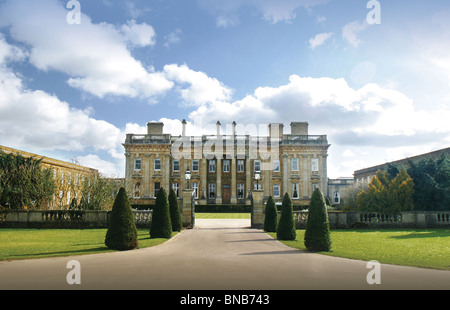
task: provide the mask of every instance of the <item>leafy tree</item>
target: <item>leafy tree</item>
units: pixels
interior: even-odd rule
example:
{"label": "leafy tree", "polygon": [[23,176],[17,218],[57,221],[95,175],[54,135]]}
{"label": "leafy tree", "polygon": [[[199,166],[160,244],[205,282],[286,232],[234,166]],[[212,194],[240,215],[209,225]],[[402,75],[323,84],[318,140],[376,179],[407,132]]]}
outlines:
{"label": "leafy tree", "polygon": [[150,237],[153,238],[167,238],[167,239],[171,238],[172,232],[172,227],[169,208],[168,199],[165,189],[161,187],[158,191],[153,211],[150,232]]}
{"label": "leafy tree", "polygon": [[121,187],[115,199],[111,213],[109,224],[105,239],[105,244],[108,248],[118,250],[128,250],[136,248],[138,246],[137,231],[133,214],[128,197],[124,188]]}
{"label": "leafy tree", "polygon": [[20,155],[6,154],[0,151],[0,205],[13,209],[20,209],[25,207],[34,208],[40,208],[44,202],[50,200],[54,192],[55,185],[50,170],[41,168],[42,159],[36,159],[29,157],[24,157]]}
{"label": "leafy tree", "polygon": [[182,219],[181,212],[179,206],[177,197],[175,191],[172,189],[170,189],[168,198],[170,211],[170,215],[172,227],[172,231],[181,231],[182,225]]}
{"label": "leafy tree", "polygon": [[313,193],[309,209],[304,239],[304,243],[307,249],[311,251],[330,251],[331,247],[331,242],[329,225],[328,216],[326,208],[326,203],[323,194],[318,187]]}
{"label": "leafy tree", "polygon": [[264,231],[269,232],[275,232],[277,231],[278,217],[276,206],[272,196],[269,196],[268,200],[266,204],[265,210],[264,227]]}
{"label": "leafy tree", "polygon": [[296,240],[296,232],[293,213],[293,206],[292,201],[288,193],[285,193],[282,201],[282,205],[280,218],[279,223],[277,230],[277,239],[282,240]]}
{"label": "leafy tree", "polygon": [[414,184],[412,179],[408,174],[405,169],[401,169],[396,176],[390,175],[386,172],[378,171],[369,184],[367,190],[362,190],[358,196],[357,201],[358,209],[362,211],[377,212],[388,214],[397,214],[403,211],[413,210],[413,200]]}

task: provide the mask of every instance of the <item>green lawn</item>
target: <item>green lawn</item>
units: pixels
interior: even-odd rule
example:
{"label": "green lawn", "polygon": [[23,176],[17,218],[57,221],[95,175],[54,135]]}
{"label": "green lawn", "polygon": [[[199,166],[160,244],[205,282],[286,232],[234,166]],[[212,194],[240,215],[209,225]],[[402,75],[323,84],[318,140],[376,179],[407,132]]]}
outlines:
{"label": "green lawn", "polygon": [[[73,229],[0,229],[0,260],[9,260],[63,256],[111,252],[104,244],[107,229],[85,229],[81,230]],[[161,244],[168,240],[158,238],[150,239],[149,233],[149,229],[138,229],[138,234],[139,248],[142,248]]]}
{"label": "green lawn", "polygon": [[195,218],[198,219],[249,219],[251,218],[251,214],[249,213],[195,213]]}
{"label": "green lawn", "polygon": [[[381,263],[431,268],[438,269],[450,270],[450,229],[394,229],[390,230],[331,230],[332,248],[330,252],[319,252],[328,255],[356,259],[368,261],[375,260]],[[304,230],[297,230],[297,237],[296,241],[284,241],[282,242],[291,247],[306,250],[304,243]],[[269,234],[276,238],[276,233]]]}

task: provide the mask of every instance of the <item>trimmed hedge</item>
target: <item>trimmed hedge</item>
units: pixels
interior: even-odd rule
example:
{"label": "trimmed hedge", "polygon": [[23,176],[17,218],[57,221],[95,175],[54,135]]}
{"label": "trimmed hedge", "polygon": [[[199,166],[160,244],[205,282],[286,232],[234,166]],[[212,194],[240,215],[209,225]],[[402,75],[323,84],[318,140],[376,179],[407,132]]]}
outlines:
{"label": "trimmed hedge", "polygon": [[195,205],[195,212],[204,213],[250,213],[251,211],[251,206],[249,205]]}
{"label": "trimmed hedge", "polygon": [[125,189],[122,187],[119,191],[114,202],[111,213],[108,228],[105,239],[105,244],[108,248],[118,250],[130,250],[135,248],[138,246],[137,231],[133,214]]}
{"label": "trimmed hedge", "polygon": [[152,219],[150,231],[150,238],[165,238],[169,239],[172,235],[172,227],[169,208],[168,198],[166,192],[164,188],[160,188],[158,191],[155,204],[152,215]]}
{"label": "trimmed hedge", "polygon": [[276,232],[277,230],[278,218],[277,210],[275,206],[275,203],[272,197],[273,196],[269,196],[265,209],[264,226],[264,231],[269,232]]}
{"label": "trimmed hedge", "polygon": [[168,200],[169,202],[170,214],[172,227],[172,231],[181,231],[182,227],[182,219],[181,212],[179,206],[177,197],[175,191],[172,189],[170,189]]}
{"label": "trimmed hedge", "polygon": [[282,205],[281,214],[277,231],[277,239],[282,240],[296,240],[296,231],[293,212],[293,208],[292,201],[288,193],[285,193],[283,198]]}
{"label": "trimmed hedge", "polygon": [[331,247],[331,242],[329,225],[328,214],[326,208],[326,203],[323,194],[318,187],[313,193],[311,199],[311,203],[309,209],[308,216],[304,238],[304,243],[306,248],[311,251],[330,251]]}

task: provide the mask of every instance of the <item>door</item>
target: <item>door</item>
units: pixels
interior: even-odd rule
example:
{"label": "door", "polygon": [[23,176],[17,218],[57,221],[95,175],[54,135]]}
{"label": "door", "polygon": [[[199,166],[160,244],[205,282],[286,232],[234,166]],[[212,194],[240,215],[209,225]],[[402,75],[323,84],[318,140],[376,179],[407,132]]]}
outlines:
{"label": "door", "polygon": [[231,190],[230,185],[223,185],[222,192],[222,203],[225,204],[230,204],[231,200]]}

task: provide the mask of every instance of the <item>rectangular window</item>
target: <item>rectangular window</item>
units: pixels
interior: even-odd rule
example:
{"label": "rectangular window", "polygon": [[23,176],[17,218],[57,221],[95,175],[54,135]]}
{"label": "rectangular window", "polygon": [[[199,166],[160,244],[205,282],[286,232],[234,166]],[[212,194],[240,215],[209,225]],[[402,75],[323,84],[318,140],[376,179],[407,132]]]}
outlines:
{"label": "rectangular window", "polygon": [[273,187],[273,193],[274,197],[280,197],[280,185],[278,184],[274,184]]}
{"label": "rectangular window", "polygon": [[256,183],[255,181],[254,185],[254,189],[257,190],[261,190],[262,189],[261,184],[262,183]]}
{"label": "rectangular window", "polygon": [[172,187],[175,192],[177,197],[179,197],[179,183],[176,183],[176,182],[172,184]]}
{"label": "rectangular window", "polygon": [[136,158],[134,161],[134,170],[141,170],[141,160],[140,158]]}
{"label": "rectangular window", "polygon": [[155,182],[154,185],[154,197],[155,199],[160,188],[160,182]]}
{"label": "rectangular window", "polygon": [[292,158],[291,161],[292,167],[292,171],[299,171],[298,158]]}
{"label": "rectangular window", "polygon": [[237,172],[244,172],[244,160],[237,160]]}
{"label": "rectangular window", "polygon": [[192,160],[192,171],[197,171],[195,172],[199,171],[199,161],[197,160]]}
{"label": "rectangular window", "polygon": [[154,161],[154,170],[158,171],[161,170],[161,160],[159,158],[155,158]]}
{"label": "rectangular window", "polygon": [[215,195],[216,185],[217,184],[211,183],[208,186],[208,194],[210,199],[214,199],[216,194]]}
{"label": "rectangular window", "polygon": [[180,167],[179,164],[179,160],[173,160],[173,171],[179,171]]}
{"label": "rectangular window", "polygon": [[216,161],[214,160],[209,160],[209,172],[215,172],[216,170]]}
{"label": "rectangular window", "polygon": [[292,191],[292,198],[295,199],[299,199],[298,184],[299,183],[293,183],[292,186],[293,186]]}
{"label": "rectangular window", "polygon": [[244,184],[240,183],[238,184],[237,185],[237,193],[238,199],[244,199]]}
{"label": "rectangular window", "polygon": [[319,189],[319,184],[315,183],[313,183],[312,186],[312,192],[314,192],[318,187]]}
{"label": "rectangular window", "polygon": [[279,172],[280,170],[280,165],[279,160],[273,160],[273,172]]}
{"label": "rectangular window", "polygon": [[319,170],[319,165],[318,160],[317,158],[313,158],[311,162],[312,166],[312,171],[314,172],[318,172]]}
{"label": "rectangular window", "polygon": [[197,199],[198,199],[198,183],[192,183],[192,188],[194,191],[194,198]]}
{"label": "rectangular window", "polygon": [[261,170],[261,164],[260,160],[255,160],[254,163],[254,172],[260,172]]}
{"label": "rectangular window", "polygon": [[229,172],[230,170],[230,160],[223,160],[223,172]]}
{"label": "rectangular window", "polygon": [[340,202],[340,196],[339,192],[336,191],[334,194],[334,202],[335,204],[339,204]]}

